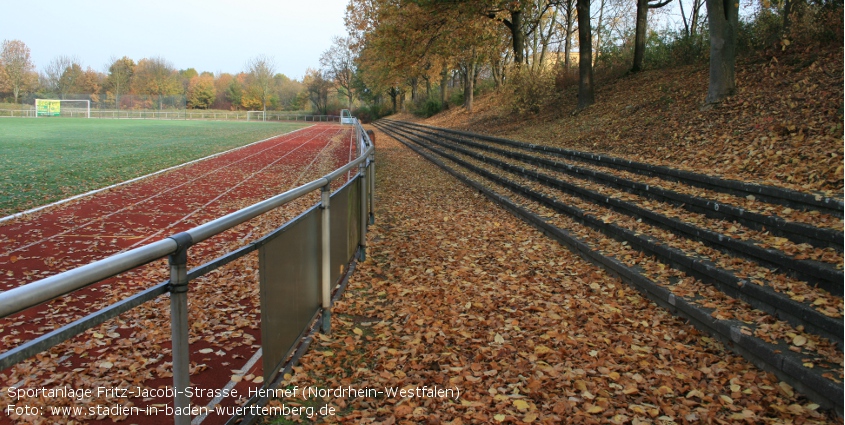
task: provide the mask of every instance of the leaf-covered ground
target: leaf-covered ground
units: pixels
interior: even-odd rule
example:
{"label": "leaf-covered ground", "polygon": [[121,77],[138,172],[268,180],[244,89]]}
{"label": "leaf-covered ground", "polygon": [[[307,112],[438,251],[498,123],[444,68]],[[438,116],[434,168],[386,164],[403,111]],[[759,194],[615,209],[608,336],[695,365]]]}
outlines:
{"label": "leaf-covered ground", "polygon": [[698,172],[805,191],[818,191],[841,198],[843,187],[843,46],[807,47],[792,45],[783,50],[773,50],[740,59],[737,68],[738,93],[716,108],[705,111],[699,110],[707,91],[708,64],[697,64],[665,70],[653,70],[597,84],[596,104],[576,115],[572,115],[577,100],[575,87],[564,89],[554,103],[546,106],[540,114],[515,115],[509,105],[509,93],[480,97],[472,115],[459,106],[427,120],[428,124],[465,129],[525,141],[601,153]]}
{"label": "leaf-covered ground", "polygon": [[460,397],[305,397],[299,396],[270,401],[273,407],[330,405],[338,414],[312,418],[295,415],[266,419],[270,422],[419,423],[635,423],[661,421],[683,423],[829,423],[838,421],[773,376],[762,371],[647,300],[638,293],[519,220],[382,133],[377,133],[378,160],[376,223],[370,228],[369,257],[355,272],[343,297],[334,307],[332,335],[319,337],[288,379],[287,386],[366,389],[439,387],[460,389]]}

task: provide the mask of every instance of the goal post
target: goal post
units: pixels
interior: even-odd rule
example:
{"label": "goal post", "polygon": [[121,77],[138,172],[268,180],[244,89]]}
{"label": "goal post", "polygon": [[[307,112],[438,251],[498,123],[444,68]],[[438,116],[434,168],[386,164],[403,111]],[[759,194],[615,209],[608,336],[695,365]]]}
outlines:
{"label": "goal post", "polygon": [[247,121],[266,121],[266,115],[265,111],[247,111]]}
{"label": "goal post", "polygon": [[[76,114],[84,114],[85,118],[90,118],[90,100],[70,100],[48,99],[36,99],[35,102],[36,117],[73,116]],[[69,105],[63,109],[63,104]],[[75,104],[80,106],[75,107],[71,106]],[[82,105],[84,102],[84,109]]]}

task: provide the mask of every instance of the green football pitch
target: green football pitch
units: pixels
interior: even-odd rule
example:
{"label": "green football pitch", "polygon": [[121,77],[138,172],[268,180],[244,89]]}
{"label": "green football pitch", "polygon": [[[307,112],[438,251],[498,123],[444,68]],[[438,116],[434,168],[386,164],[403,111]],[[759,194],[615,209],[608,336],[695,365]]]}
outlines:
{"label": "green football pitch", "polygon": [[186,162],[301,128],[305,124],[285,123],[193,121],[117,120],[54,118],[48,119],[0,118],[0,217],[140,176]]}

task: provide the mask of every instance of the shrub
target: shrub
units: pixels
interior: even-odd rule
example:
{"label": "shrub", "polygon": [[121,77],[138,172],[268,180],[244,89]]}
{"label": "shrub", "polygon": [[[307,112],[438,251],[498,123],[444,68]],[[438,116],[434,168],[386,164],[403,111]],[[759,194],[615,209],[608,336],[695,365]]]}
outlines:
{"label": "shrub", "polygon": [[792,41],[807,45],[815,43],[825,44],[832,43],[843,44],[843,6],[842,1],[830,0],[816,0],[806,4],[801,4],[791,15],[792,22],[788,36]]}
{"label": "shrub", "polygon": [[366,105],[353,109],[352,115],[360,119],[362,123],[368,123],[376,120],[382,117],[387,116],[393,113],[392,109],[387,104],[375,104],[373,105]]}
{"label": "shrub", "polygon": [[412,111],[415,115],[420,116],[426,118],[430,117],[442,111],[443,106],[439,100],[432,99],[428,99],[421,102],[418,102],[412,106]]}
{"label": "shrub", "polygon": [[459,89],[452,90],[449,96],[448,103],[450,105],[464,105],[464,95],[462,89],[458,88]]}
{"label": "shrub", "polygon": [[761,9],[750,20],[741,20],[737,37],[737,53],[745,54],[765,49],[772,46],[781,39],[782,27],[782,18],[774,9]]}
{"label": "shrub", "polygon": [[512,79],[509,86],[512,91],[511,104],[513,111],[520,114],[529,112],[535,114],[540,112],[543,107],[552,101],[556,93],[555,86],[556,70],[536,70],[522,69],[511,71],[511,77]]}

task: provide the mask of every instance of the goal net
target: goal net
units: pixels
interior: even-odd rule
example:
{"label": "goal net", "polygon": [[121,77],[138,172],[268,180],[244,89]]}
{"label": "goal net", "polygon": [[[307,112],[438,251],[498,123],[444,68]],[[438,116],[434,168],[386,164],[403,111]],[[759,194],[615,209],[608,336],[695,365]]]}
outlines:
{"label": "goal net", "polygon": [[69,100],[47,99],[35,99],[36,117],[79,117],[90,118],[90,100]]}
{"label": "goal net", "polygon": [[266,121],[266,116],[265,111],[247,111],[247,121]]}

